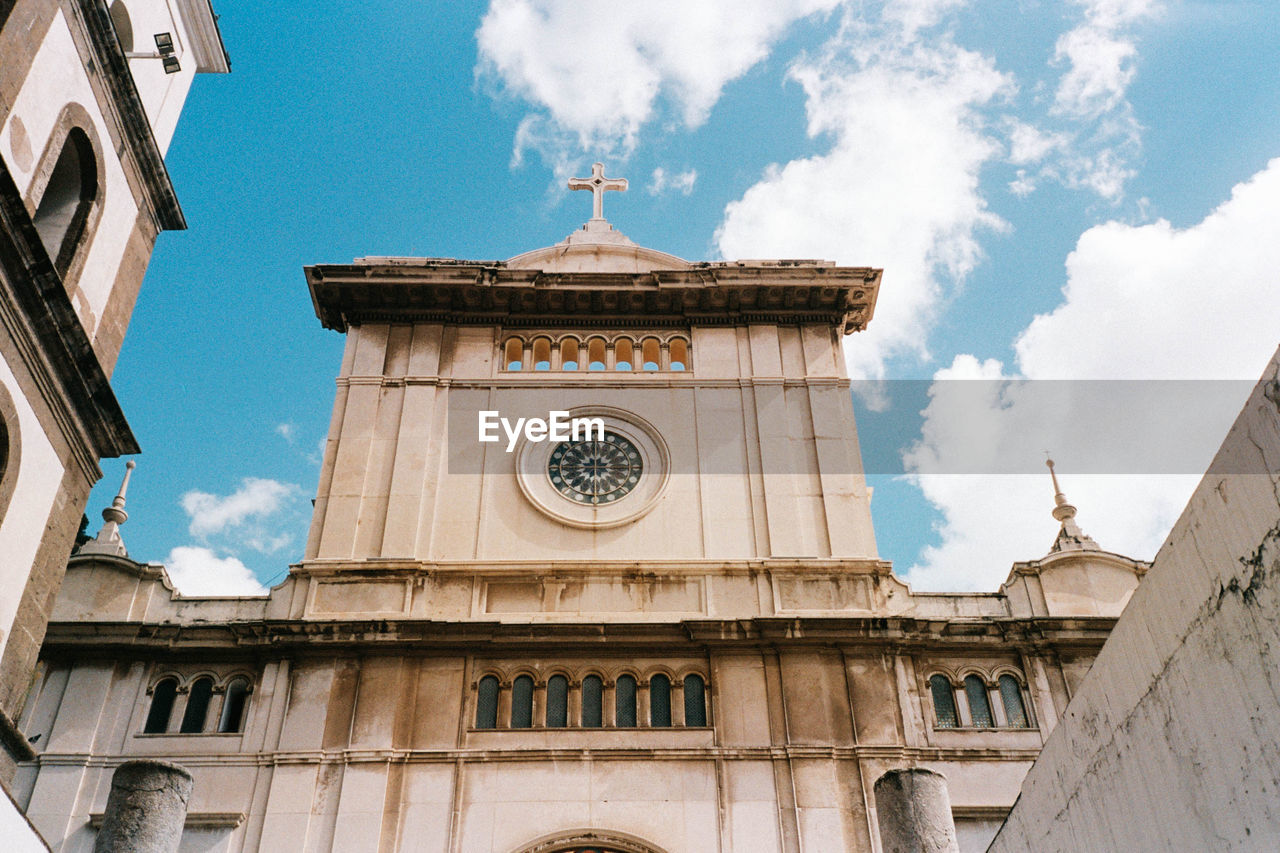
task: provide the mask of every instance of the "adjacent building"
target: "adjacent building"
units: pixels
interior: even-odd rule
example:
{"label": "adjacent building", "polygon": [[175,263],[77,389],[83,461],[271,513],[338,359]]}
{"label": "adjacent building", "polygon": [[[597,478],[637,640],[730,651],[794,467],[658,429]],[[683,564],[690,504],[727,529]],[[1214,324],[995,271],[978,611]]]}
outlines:
{"label": "adjacent building", "polygon": [[[157,234],[186,226],[163,160],[194,75],[228,70],[228,62],[209,0],[9,0],[0,3],[0,590],[0,787],[7,791],[16,763],[34,755],[14,725],[30,686],[33,667],[92,485],[102,476],[98,460],[139,451],[109,382]],[[0,796],[0,820],[9,820],[13,807]]]}

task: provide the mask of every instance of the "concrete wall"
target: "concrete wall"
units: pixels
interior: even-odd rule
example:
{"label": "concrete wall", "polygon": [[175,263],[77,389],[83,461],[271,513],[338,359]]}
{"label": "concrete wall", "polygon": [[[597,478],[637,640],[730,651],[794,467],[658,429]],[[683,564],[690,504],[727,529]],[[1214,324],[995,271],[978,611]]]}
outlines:
{"label": "concrete wall", "polygon": [[1280,810],[1275,799],[1280,773],[1280,525],[1280,354],[1271,362],[1219,452],[1079,689],[1022,787],[1021,797],[991,849],[995,853],[1034,850],[1274,850],[1280,847]]}

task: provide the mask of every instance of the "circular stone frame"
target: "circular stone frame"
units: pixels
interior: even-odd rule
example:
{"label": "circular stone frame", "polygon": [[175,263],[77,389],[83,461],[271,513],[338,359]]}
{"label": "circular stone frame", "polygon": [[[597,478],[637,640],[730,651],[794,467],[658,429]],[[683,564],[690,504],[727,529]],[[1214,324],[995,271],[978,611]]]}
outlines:
{"label": "circular stone frame", "polygon": [[612,503],[592,505],[572,501],[557,490],[548,476],[548,463],[551,455],[560,443],[551,441],[532,442],[522,437],[516,452],[516,475],[522,494],[542,513],[568,526],[591,529],[603,529],[620,526],[639,519],[651,511],[665,492],[670,474],[670,455],[666,442],[652,424],[632,412],[608,406],[583,406],[568,410],[571,418],[601,418],[607,432],[613,432],[628,440],[641,453],[642,471],[639,483],[627,495]]}

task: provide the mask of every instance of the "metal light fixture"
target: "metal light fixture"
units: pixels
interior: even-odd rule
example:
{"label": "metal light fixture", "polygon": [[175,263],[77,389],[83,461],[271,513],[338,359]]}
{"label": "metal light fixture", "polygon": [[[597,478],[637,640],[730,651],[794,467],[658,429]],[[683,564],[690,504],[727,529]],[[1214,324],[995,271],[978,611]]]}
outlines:
{"label": "metal light fixture", "polygon": [[165,74],[172,74],[181,70],[180,62],[175,53],[175,48],[172,34],[168,32],[154,34],[154,40],[157,49],[157,53],[145,53],[127,52],[125,55],[127,59],[162,59],[162,66]]}

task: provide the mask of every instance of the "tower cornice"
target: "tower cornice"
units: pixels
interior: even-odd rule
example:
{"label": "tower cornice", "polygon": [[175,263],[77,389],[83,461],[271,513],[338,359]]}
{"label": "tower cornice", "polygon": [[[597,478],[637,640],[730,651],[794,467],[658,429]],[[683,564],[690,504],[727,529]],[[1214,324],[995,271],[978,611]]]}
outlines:
{"label": "tower cornice", "polygon": [[655,270],[643,273],[557,272],[512,268],[501,262],[473,262],[442,259],[372,259],[348,265],[317,265],[304,268],[315,311],[323,326],[340,331],[367,322],[442,322],[461,325],[555,325],[561,327],[614,325],[715,325],[755,323],[817,323],[833,325],[846,334],[865,329],[874,312],[882,270],[864,267],[839,267],[811,261],[697,263],[684,270]]}

